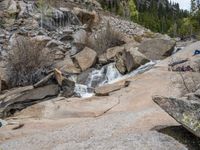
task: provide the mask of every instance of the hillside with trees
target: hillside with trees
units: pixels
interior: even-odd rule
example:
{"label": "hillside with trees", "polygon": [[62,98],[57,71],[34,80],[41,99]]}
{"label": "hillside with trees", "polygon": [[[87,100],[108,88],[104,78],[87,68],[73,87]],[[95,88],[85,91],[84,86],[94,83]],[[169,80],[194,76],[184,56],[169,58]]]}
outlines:
{"label": "hillside with trees", "polygon": [[175,3],[168,0],[121,0],[123,1],[117,0],[100,0],[100,1],[103,6],[103,8],[108,10],[112,12],[125,18],[127,18],[148,28],[155,32],[165,33],[170,35],[172,37],[182,37],[182,38],[194,35],[198,36],[200,31],[200,23],[199,0],[191,0],[191,11],[184,10],[180,9],[179,3]]}

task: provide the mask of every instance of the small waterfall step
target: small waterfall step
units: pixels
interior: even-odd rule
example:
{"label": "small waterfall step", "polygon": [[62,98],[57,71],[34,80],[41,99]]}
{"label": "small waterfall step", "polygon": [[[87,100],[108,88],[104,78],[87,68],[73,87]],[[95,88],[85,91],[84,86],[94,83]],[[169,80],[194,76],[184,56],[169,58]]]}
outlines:
{"label": "small waterfall step", "polygon": [[132,77],[138,74],[141,74],[151,69],[157,63],[156,61],[152,61],[148,63],[139,67],[139,68],[128,74],[123,76],[124,75],[121,75],[115,66],[115,63],[112,63],[103,67],[99,70],[95,70],[90,73],[86,81],[86,84],[84,85],[80,84],[76,84],[75,91],[75,93],[79,96],[83,98],[90,97],[94,95],[94,88],[100,86],[107,84],[111,84],[121,80],[128,79],[126,78]]}

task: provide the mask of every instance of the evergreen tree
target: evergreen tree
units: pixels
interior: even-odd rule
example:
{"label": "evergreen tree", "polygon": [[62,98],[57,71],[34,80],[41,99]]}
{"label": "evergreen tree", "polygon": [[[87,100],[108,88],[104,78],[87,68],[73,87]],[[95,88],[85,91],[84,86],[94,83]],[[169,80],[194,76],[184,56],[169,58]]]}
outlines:
{"label": "evergreen tree", "polygon": [[197,7],[196,6],[196,0],[191,0],[191,13],[193,14],[195,11]]}
{"label": "evergreen tree", "polygon": [[129,4],[130,18],[133,20],[138,20],[138,12],[136,8],[136,6],[134,0],[129,0],[128,6]]}

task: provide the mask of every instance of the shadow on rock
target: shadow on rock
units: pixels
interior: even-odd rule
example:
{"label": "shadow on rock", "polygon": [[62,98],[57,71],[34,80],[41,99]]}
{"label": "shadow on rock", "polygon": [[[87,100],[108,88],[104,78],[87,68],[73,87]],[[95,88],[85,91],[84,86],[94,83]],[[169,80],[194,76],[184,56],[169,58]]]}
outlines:
{"label": "shadow on rock", "polygon": [[182,126],[171,126],[167,127],[156,127],[151,130],[155,130],[159,132],[167,135],[172,137],[179,142],[187,146],[188,150],[199,150],[200,148],[200,138],[199,138],[191,133]]}

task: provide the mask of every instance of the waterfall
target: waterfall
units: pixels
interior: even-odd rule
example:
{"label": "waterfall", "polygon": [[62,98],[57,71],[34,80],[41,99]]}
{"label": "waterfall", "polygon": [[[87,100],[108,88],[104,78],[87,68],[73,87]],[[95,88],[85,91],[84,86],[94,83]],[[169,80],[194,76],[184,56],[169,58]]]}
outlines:
{"label": "waterfall", "polygon": [[[115,66],[115,63],[112,63],[108,65],[104,66],[100,69],[98,70],[94,70],[89,74],[85,85],[77,84],[76,83],[75,93],[79,96],[84,98],[85,97],[90,97],[94,95],[94,88],[100,86],[107,84],[110,84],[118,81],[123,80],[127,78],[132,77],[138,74],[144,73],[144,72],[149,70],[157,63],[154,61],[152,61],[148,63],[139,67],[139,68],[126,75],[121,75]],[[73,79],[75,79],[74,76]]]}
{"label": "waterfall", "polygon": [[106,69],[107,69],[106,74],[107,79],[108,83],[114,80],[122,77],[122,76],[115,66],[115,64],[113,63],[109,65],[108,65]]}
{"label": "waterfall", "polygon": [[76,94],[76,96],[84,98],[86,98],[90,97],[94,95],[93,91],[94,90],[90,88],[86,85],[76,84],[75,86],[75,90],[74,91]]}
{"label": "waterfall", "polygon": [[171,53],[174,54],[183,49],[185,47],[181,47],[175,46],[174,51]]}

